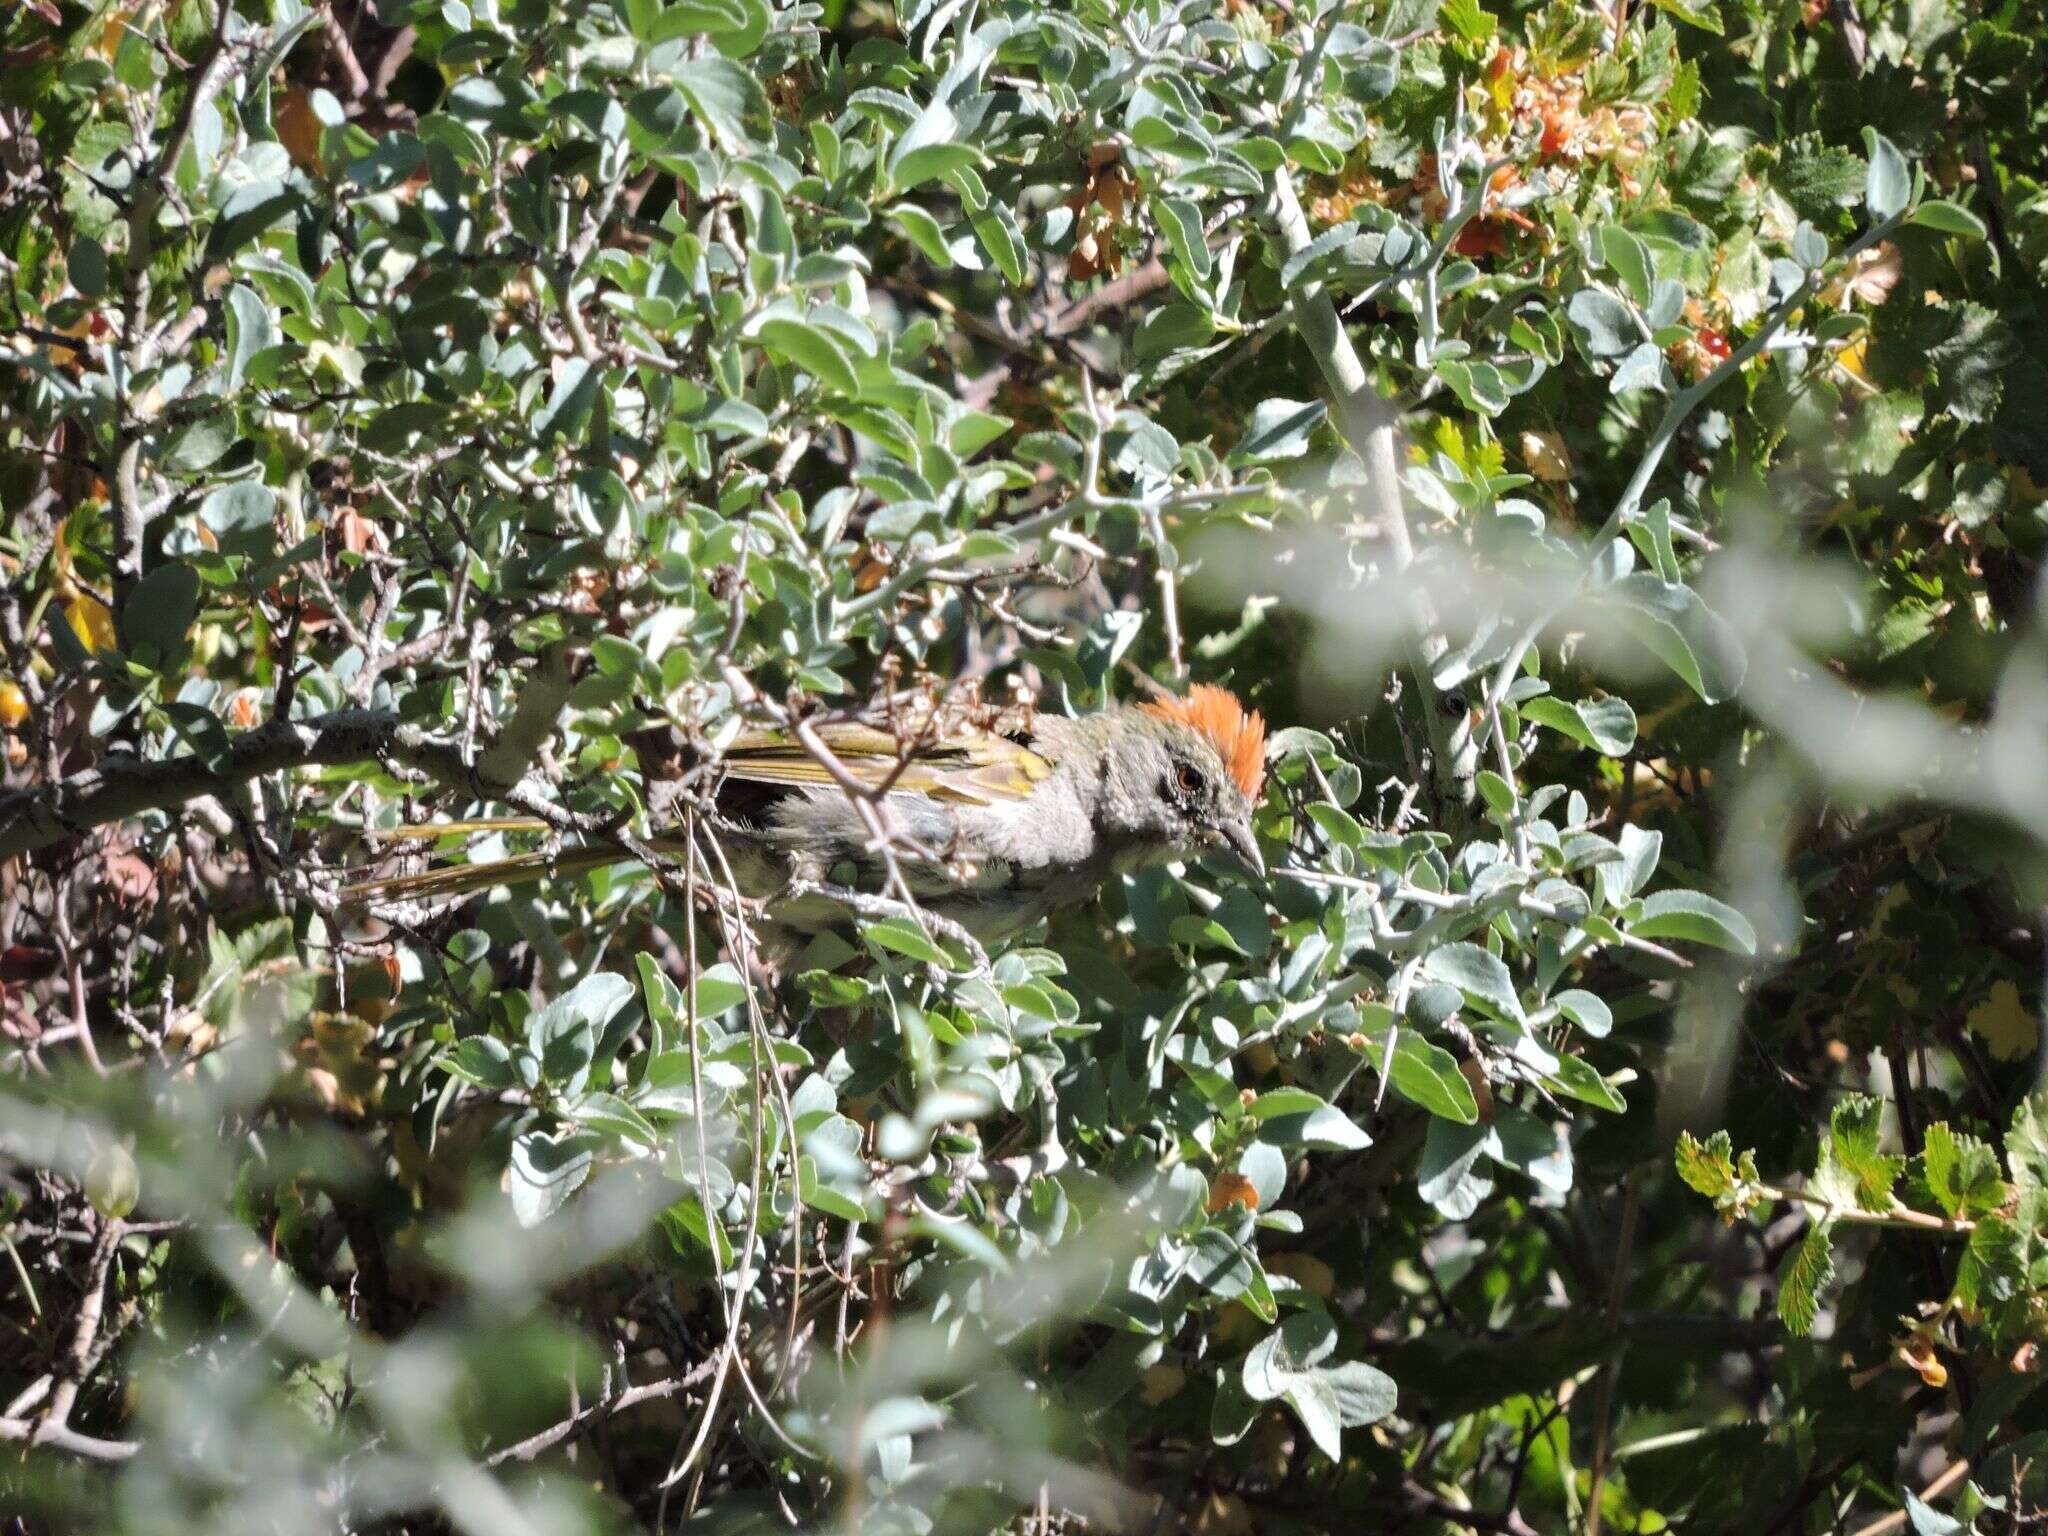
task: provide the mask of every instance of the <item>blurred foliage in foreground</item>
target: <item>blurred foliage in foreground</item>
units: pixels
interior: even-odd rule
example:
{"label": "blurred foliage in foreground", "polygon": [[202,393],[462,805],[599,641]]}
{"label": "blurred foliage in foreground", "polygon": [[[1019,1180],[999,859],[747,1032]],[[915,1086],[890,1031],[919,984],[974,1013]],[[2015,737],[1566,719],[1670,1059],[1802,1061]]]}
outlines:
{"label": "blurred foliage in foreground", "polygon": [[[2048,1195],[2039,1105],[2048,675],[2036,601],[2048,525],[2044,24],[2028,0],[1317,0],[468,3],[30,0],[0,21],[0,1249],[0,1505],[36,1532],[738,1529],[2020,1531],[2048,1508]],[[1202,864],[1131,877],[985,964],[903,914],[868,920],[764,977],[706,836],[686,876],[628,866],[436,908],[367,909],[336,894],[398,824],[522,813],[548,837],[448,836],[441,857],[485,859],[599,828],[669,829],[743,727],[961,685],[1061,712],[1196,678],[1224,682],[1279,723],[1259,825],[1273,879]]]}

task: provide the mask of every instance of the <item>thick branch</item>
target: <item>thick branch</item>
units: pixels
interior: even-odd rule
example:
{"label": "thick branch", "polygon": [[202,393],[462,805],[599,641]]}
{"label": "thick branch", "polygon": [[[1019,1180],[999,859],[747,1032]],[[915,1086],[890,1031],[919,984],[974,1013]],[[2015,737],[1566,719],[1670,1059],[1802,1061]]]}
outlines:
{"label": "thick branch", "polygon": [[137,1442],[108,1440],[83,1434],[70,1428],[18,1419],[0,1418],[0,1441],[24,1441],[100,1461],[115,1462],[127,1460],[142,1448]]}
{"label": "thick branch", "polygon": [[275,720],[233,738],[226,753],[210,759],[192,755],[150,762],[118,755],[60,781],[0,795],[0,860],[49,846],[102,825],[153,811],[166,810],[206,797],[226,798],[251,779],[300,767],[374,761],[399,763],[484,799],[505,801],[539,815],[550,809],[523,784],[527,773],[557,723],[573,685],[570,644],[563,642],[543,653],[539,669],[523,690],[506,726],[473,766],[457,748],[387,710],[349,709],[307,719]]}
{"label": "thick branch", "polygon": [[430,741],[419,727],[402,723],[392,711],[344,710],[307,720],[273,721],[234,738],[227,752],[212,761],[195,755],[145,762],[120,754],[62,781],[0,795],[0,859],[43,848],[107,823],[158,810],[168,810],[204,796],[228,798],[239,785],[259,776],[304,766],[393,759],[449,779],[466,782],[468,776],[452,749]]}

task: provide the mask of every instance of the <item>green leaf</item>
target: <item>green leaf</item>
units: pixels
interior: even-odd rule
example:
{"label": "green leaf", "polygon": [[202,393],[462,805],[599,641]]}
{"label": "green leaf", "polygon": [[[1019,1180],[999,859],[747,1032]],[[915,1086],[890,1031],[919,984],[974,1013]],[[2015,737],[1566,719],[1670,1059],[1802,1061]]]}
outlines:
{"label": "green leaf", "polygon": [[956,263],[941,226],[933,215],[917,204],[904,202],[892,205],[888,214],[933,265],[941,271],[950,270]]}
{"label": "green leaf", "polygon": [[1432,1043],[1411,1028],[1398,1031],[1391,1071],[1384,1067],[1385,1035],[1367,1045],[1376,1070],[1381,1070],[1396,1093],[1435,1116],[1463,1125],[1477,1124],[1478,1108],[1471,1085],[1452,1053]]}
{"label": "green leaf", "polygon": [[1272,1401],[1282,1397],[1291,1382],[1310,1373],[1337,1348],[1336,1325],[1325,1312],[1313,1311],[1293,1313],[1248,1352],[1240,1374],[1246,1393],[1256,1401]]}
{"label": "green leaf", "polygon": [[837,340],[820,327],[788,317],[778,317],[762,322],[756,337],[767,350],[785,362],[811,375],[827,388],[843,395],[856,396],[860,395],[860,381],[846,352]]}
{"label": "green leaf", "polygon": [[1440,11],[1441,22],[1470,44],[1483,44],[1493,36],[1497,25],[1496,19],[1482,8],[1478,0],[1445,0]]}
{"label": "green leaf", "polygon": [[892,917],[864,923],[861,928],[861,937],[873,947],[890,951],[930,965],[948,967],[952,964],[944,951],[909,919]]}
{"label": "green leaf", "polygon": [[1803,1337],[1811,1332],[1817,1314],[1819,1295],[1831,1283],[1834,1276],[1834,1262],[1832,1250],[1832,1222],[1817,1222],[1787,1257],[1779,1276],[1778,1312],[1790,1332]]}
{"label": "green leaf", "polygon": [[935,143],[920,147],[893,163],[890,171],[897,191],[909,191],[927,182],[976,165],[980,162],[981,156],[971,145],[955,143]]}
{"label": "green leaf", "polygon": [[1206,281],[1212,269],[1212,258],[1205,238],[1199,208],[1185,197],[1161,197],[1152,204],[1155,220],[1171,251],[1196,279]]}
{"label": "green leaf", "polygon": [[1716,1130],[1703,1144],[1688,1131],[1680,1130],[1674,1158],[1676,1170],[1683,1182],[1700,1194],[1718,1202],[1735,1190],[1736,1172],[1732,1158],[1732,1142],[1727,1130]]}
{"label": "green leaf", "polygon": [[648,1149],[654,1148],[660,1141],[659,1133],[641,1112],[625,1101],[608,1092],[591,1092],[562,1105],[562,1112],[582,1128],[610,1135]]}
{"label": "green leaf", "polygon": [[590,1137],[575,1134],[559,1139],[541,1130],[530,1130],[515,1138],[508,1168],[508,1185],[514,1214],[521,1226],[534,1227],[553,1215],[588,1178],[595,1162]]}
{"label": "green leaf", "polygon": [[1649,305],[1654,269],[1649,251],[1642,241],[1619,225],[1609,224],[1601,227],[1599,234],[1601,250],[1607,265],[1619,277],[1628,296],[1639,306]]}
{"label": "green leaf", "polygon": [[1655,341],[1643,340],[1632,348],[1617,367],[1610,380],[1610,393],[1620,395],[1631,390],[1649,388],[1669,393],[1672,377],[1663,350]]}
{"label": "green leaf", "polygon": [[2048,1189],[2048,1103],[2039,1094],[2030,1094],[2018,1107],[2004,1141],[2007,1160],[2012,1181],[2022,1193]]}
{"label": "green leaf", "polygon": [[682,93],[692,112],[709,131],[721,148],[738,153],[756,144],[756,127],[766,133],[769,110],[766,95],[756,74],[720,54],[682,61],[672,72],[671,84]]}
{"label": "green leaf", "polygon": [[1639,572],[1620,579],[1607,589],[1617,601],[1619,616],[1644,645],[1710,705],[1728,699],[1741,685],[1747,663],[1734,630],[1709,609],[1691,588]]}
{"label": "green leaf", "polygon": [[863,1202],[821,1180],[815,1159],[807,1156],[799,1159],[799,1197],[805,1205],[831,1216],[854,1223],[864,1222],[869,1214]]}
{"label": "green leaf", "polygon": [[516,1086],[520,1080],[509,1048],[504,1042],[486,1034],[463,1039],[443,1060],[443,1066],[453,1074],[487,1091],[501,1091]]}
{"label": "green leaf", "polygon": [[1504,819],[1512,815],[1516,807],[1516,792],[1506,779],[1491,770],[1482,770],[1476,776],[1475,785],[1491,814]]}
{"label": "green leaf", "polygon": [[1277,1316],[1277,1306],[1273,1299],[1270,1284],[1256,1257],[1222,1228],[1211,1226],[1198,1230],[1193,1239],[1194,1252],[1185,1273],[1194,1285],[1222,1300],[1240,1300],[1255,1314],[1270,1322]]}
{"label": "green leaf", "polygon": [[1551,696],[1540,696],[1519,706],[1523,718],[1556,730],[1584,746],[1591,747],[1609,757],[1621,757],[1633,747],[1637,737],[1637,719],[1631,706],[1619,697],[1590,701],[1570,702]]}
{"label": "green leaf", "polygon": [[1478,999],[1509,1020],[1519,1022],[1523,1019],[1523,1012],[1510,972],[1500,959],[1477,945],[1461,941],[1441,945],[1430,953],[1421,966],[1421,975],[1459,989],[1469,997]]}
{"label": "green leaf", "polygon": [[240,388],[250,361],[259,353],[275,343],[277,334],[269,307],[246,285],[234,284],[224,294],[224,310],[227,344],[224,360],[226,368],[225,389],[230,393]]}
{"label": "green leaf", "polygon": [[209,266],[229,260],[246,244],[293,213],[301,202],[301,195],[279,180],[261,180],[240,186],[229,195],[209,235],[203,265]]}
{"label": "green leaf", "polygon": [[1850,1095],[1837,1102],[1831,1113],[1829,1137],[1824,1147],[1823,1162],[1831,1158],[1836,1168],[1853,1180],[1853,1200],[1864,1210],[1882,1213],[1893,1206],[1896,1182],[1907,1164],[1904,1157],[1879,1151],[1883,1106],[1882,1101],[1865,1095]]}
{"label": "green leaf", "polygon": [[1173,303],[1152,311],[1140,324],[1133,339],[1133,350],[1138,358],[1148,361],[1157,360],[1177,351],[1205,346],[1215,335],[1213,316],[1204,308],[1184,303]]}
{"label": "green leaf", "polygon": [[1683,21],[1689,25],[1718,36],[1723,34],[1723,26],[1716,9],[1717,0],[1650,0],[1658,9]]}
{"label": "green leaf", "polygon": [[1417,1192],[1448,1220],[1461,1221],[1471,1216],[1494,1187],[1491,1179],[1480,1167],[1480,1158],[1498,1144],[1490,1128],[1457,1124],[1448,1119],[1432,1118],[1426,1131],[1423,1152],[1417,1171]]}
{"label": "green leaf", "polygon": [[1307,452],[1311,435],[1327,416],[1327,406],[1320,400],[1305,402],[1282,399],[1266,399],[1254,406],[1243,435],[1229,457],[1234,464],[1266,463],[1299,457]]}
{"label": "green leaf", "polygon": [[1712,897],[1696,891],[1669,890],[1656,893],[1644,899],[1638,916],[1627,924],[1627,931],[1637,937],[1652,939],[1673,938],[1706,944],[1748,956],[1756,953],[1755,929],[1739,911]]}
{"label": "green leaf", "polygon": [[541,1060],[544,1074],[549,1082],[569,1092],[581,1087],[580,1077],[593,1062],[602,1028],[638,995],[630,980],[615,973],[597,971],[529,1017],[526,1027],[528,1046]]}
{"label": "green leaf", "polygon": [[1261,1133],[1262,1138],[1280,1146],[1304,1145],[1313,1149],[1342,1151],[1364,1149],[1372,1144],[1372,1138],[1338,1108],[1325,1104],[1311,1110],[1278,1114],[1265,1123]]}
{"label": "green leaf", "polygon": [[1216,1372],[1216,1389],[1211,1411],[1210,1430],[1212,1441],[1219,1445],[1232,1445],[1242,1439],[1258,1416],[1261,1405],[1245,1391],[1240,1375],[1237,1371],[1225,1369]]}
{"label": "green leaf", "polygon": [[1994,1150],[1978,1138],[1954,1132],[1946,1122],[1935,1122],[1926,1131],[1921,1158],[1922,1179],[1935,1202],[1950,1218],[1973,1219],[1998,1208],[2004,1202],[2006,1191]]}
{"label": "green leaf", "polygon": [[1582,349],[1591,360],[1600,361],[1618,358],[1632,350],[1644,339],[1642,330],[1628,306],[1615,296],[1594,288],[1585,288],[1574,294],[1566,307],[1566,318]]}
{"label": "green leaf", "polygon": [[1333,1462],[1342,1460],[1341,1409],[1335,1388],[1318,1374],[1291,1378],[1283,1396],[1302,1423],[1314,1445]]}
{"label": "green leaf", "polygon": [[1575,1099],[1617,1113],[1626,1112],[1627,1104],[1590,1063],[1578,1056],[1561,1056],[1557,1073],[1549,1079],[1558,1090]]}
{"label": "green leaf", "polygon": [[1903,155],[1890,141],[1873,127],[1866,126],[1863,130],[1868,162],[1865,181],[1864,201],[1866,212],[1873,222],[1884,222],[1905,209],[1912,193],[1912,179]]}
{"label": "green leaf", "polygon": [[1392,1414],[1397,1406],[1398,1392],[1394,1379],[1382,1371],[1364,1362],[1351,1361],[1317,1368],[1316,1375],[1335,1391],[1341,1422],[1345,1428],[1366,1427]]}
{"label": "green leaf", "polygon": [[154,646],[159,665],[170,663],[182,650],[185,636],[197,614],[201,584],[197,570],[181,562],[161,565],[150,571],[135,587],[122,609],[121,630],[124,645],[131,653],[140,645]]}
{"label": "green leaf", "polygon": [[1986,239],[1987,230],[1983,221],[1969,210],[1955,203],[1939,200],[1923,201],[1916,207],[1907,221],[1910,225],[1979,240]]}
{"label": "green leaf", "polygon": [[1024,236],[1008,206],[1000,202],[991,202],[988,207],[971,216],[970,223],[978,241],[1010,284],[1020,287],[1025,283],[1028,271]]}
{"label": "green leaf", "polygon": [[531,420],[535,438],[544,443],[558,435],[572,442],[579,440],[599,395],[603,375],[596,365],[580,356],[564,361],[545,406]]}
{"label": "green leaf", "polygon": [[722,962],[705,970],[694,980],[690,989],[695,1016],[700,1021],[716,1017],[745,1002],[750,995],[751,989],[731,964]]}
{"label": "green leaf", "polygon": [[1580,989],[1566,989],[1555,994],[1552,999],[1561,1013],[1586,1033],[1597,1038],[1603,1038],[1611,1032],[1613,1025],[1613,1014],[1605,1001],[1593,993]]}
{"label": "green leaf", "polygon": [[1802,216],[1819,221],[1832,215],[1836,209],[1854,206],[1862,198],[1867,168],[1862,158],[1843,148],[1829,144],[1814,134],[1800,135],[1785,146],[1780,158],[1779,175],[1784,194]]}

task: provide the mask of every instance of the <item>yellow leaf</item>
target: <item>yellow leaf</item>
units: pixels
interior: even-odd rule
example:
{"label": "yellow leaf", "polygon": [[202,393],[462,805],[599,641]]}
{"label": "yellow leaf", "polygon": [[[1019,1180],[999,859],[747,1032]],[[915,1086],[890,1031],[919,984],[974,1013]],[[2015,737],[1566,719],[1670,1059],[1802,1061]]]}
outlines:
{"label": "yellow leaf", "polygon": [[66,614],[73,630],[88,651],[116,651],[119,643],[108,607],[92,595],[81,593],[66,604]]}
{"label": "yellow leaf", "polygon": [[1519,453],[1530,473],[1544,483],[1569,482],[1574,472],[1570,451],[1559,433],[1547,430],[1529,430],[1521,433],[1517,443]]}
{"label": "yellow leaf", "polygon": [[1992,1055],[2002,1061],[2016,1060],[2036,1052],[2039,1038],[2036,1019],[2022,1006],[2015,984],[2008,980],[1999,980],[1993,984],[1987,997],[1973,1008],[1967,1017],[1968,1027],[1983,1038]]}
{"label": "yellow leaf", "polygon": [[1280,1275],[1292,1280],[1305,1291],[1315,1296],[1328,1298],[1334,1290],[1335,1273],[1328,1263],[1312,1255],[1299,1252],[1289,1252],[1274,1255],[1265,1260],[1265,1267],[1270,1275]]}
{"label": "yellow leaf", "polygon": [[1140,1397],[1149,1405],[1156,1406],[1178,1395],[1186,1383],[1186,1372],[1178,1365],[1163,1360],[1148,1368],[1141,1380]]}

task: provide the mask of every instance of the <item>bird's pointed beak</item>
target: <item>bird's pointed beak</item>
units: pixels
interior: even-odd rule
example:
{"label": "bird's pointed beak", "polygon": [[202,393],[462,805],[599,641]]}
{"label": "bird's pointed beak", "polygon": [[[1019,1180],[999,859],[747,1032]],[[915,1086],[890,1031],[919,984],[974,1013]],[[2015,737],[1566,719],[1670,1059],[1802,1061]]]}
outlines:
{"label": "bird's pointed beak", "polygon": [[1221,829],[1223,839],[1231,850],[1253,875],[1260,879],[1266,878],[1267,869],[1251,824],[1247,821],[1227,823]]}

